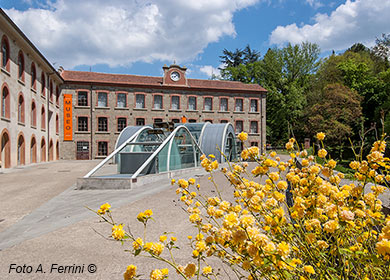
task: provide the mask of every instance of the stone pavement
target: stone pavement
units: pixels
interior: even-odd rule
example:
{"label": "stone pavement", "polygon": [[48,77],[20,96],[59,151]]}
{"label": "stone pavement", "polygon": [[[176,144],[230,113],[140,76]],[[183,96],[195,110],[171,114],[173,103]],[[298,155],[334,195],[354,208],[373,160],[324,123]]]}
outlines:
{"label": "stone pavement", "polygon": [[[154,220],[148,233],[149,239],[154,241],[164,232],[175,232],[179,238],[178,243],[182,249],[177,252],[176,258],[184,264],[191,260],[191,251],[185,250],[188,233],[196,234],[185,213],[177,202],[176,188],[170,186],[170,181],[166,179],[161,182],[145,185],[141,188],[126,190],[75,190],[74,186],[63,188],[64,181],[70,184],[86,173],[96,162],[79,162],[57,162],[27,167],[22,170],[15,170],[0,175],[0,191],[8,201],[7,208],[2,207],[1,215],[7,219],[9,213],[18,212],[19,207],[23,208],[11,223],[0,232],[0,279],[122,279],[122,273],[128,264],[136,263],[144,273],[156,267],[162,268],[161,263],[144,258],[133,259],[124,249],[119,242],[112,242],[101,236],[110,236],[111,230],[110,226],[99,222],[98,216],[84,207],[87,206],[97,210],[102,203],[108,202],[112,205],[114,214],[120,221],[130,226],[133,233],[143,235],[143,227],[136,220],[137,213],[149,208],[154,211]],[[84,267],[84,273],[61,273],[57,270],[51,271],[51,265],[76,266]],[[203,172],[197,170],[196,173],[182,174],[182,178],[196,177],[202,185],[210,184]],[[20,274],[10,268],[24,265],[32,267],[32,273]],[[89,273],[87,269],[89,264],[94,264],[97,268],[96,273]],[[26,202],[27,206],[23,207],[23,203],[11,203],[18,200]],[[220,173],[217,177],[220,182],[224,179]],[[169,279],[177,279],[174,272]],[[45,185],[46,181],[50,182],[51,188]],[[222,192],[231,193],[229,188]],[[36,207],[31,213],[27,210]]]}

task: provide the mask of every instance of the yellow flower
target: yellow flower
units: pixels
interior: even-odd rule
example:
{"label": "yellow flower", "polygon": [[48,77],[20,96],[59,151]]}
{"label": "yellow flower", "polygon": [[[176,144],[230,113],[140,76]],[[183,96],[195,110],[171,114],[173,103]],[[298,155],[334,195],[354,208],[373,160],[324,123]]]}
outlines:
{"label": "yellow flower", "polygon": [[176,181],[177,180],[173,179],[171,181],[171,185],[174,185]]}
{"label": "yellow flower", "polygon": [[203,268],[202,273],[203,275],[207,275],[212,273],[212,267],[208,266],[207,266]]}
{"label": "yellow flower", "polygon": [[231,228],[238,225],[238,218],[236,213],[232,212],[224,216],[225,219],[223,225],[227,228]]}
{"label": "yellow flower", "polygon": [[111,205],[107,203],[106,203],[102,205],[101,206],[99,210],[98,209],[98,214],[104,215],[111,207]]}
{"label": "yellow flower", "polygon": [[240,132],[242,133],[238,134],[238,136],[237,136],[239,140],[244,141],[246,141],[248,138],[248,134],[244,132]]}
{"label": "yellow flower", "polygon": [[191,178],[188,180],[189,184],[194,185],[195,183],[195,179],[193,178]]}
{"label": "yellow flower", "polygon": [[316,134],[316,138],[321,141],[324,140],[325,136],[326,136],[325,133],[321,132],[320,132]]}
{"label": "yellow flower", "polygon": [[338,222],[334,220],[331,220],[327,222],[324,225],[324,231],[331,233],[332,233],[338,229],[339,227],[339,226]]}
{"label": "yellow flower", "polygon": [[192,254],[193,254],[194,257],[198,257],[199,255],[199,251],[197,250],[193,250]]}
{"label": "yellow flower", "polygon": [[196,247],[195,245],[196,250],[200,252],[204,252],[207,248],[206,244],[204,240],[203,240],[196,242]]}
{"label": "yellow flower", "polygon": [[167,238],[167,236],[163,235],[159,237],[160,242],[165,242]]}
{"label": "yellow flower", "polygon": [[133,243],[133,246],[134,250],[138,250],[141,249],[141,248],[144,244],[142,238],[138,237]]}
{"label": "yellow flower", "polygon": [[163,244],[159,242],[155,243],[152,243],[152,245],[150,249],[151,253],[153,253],[155,255],[159,256],[162,252],[164,249],[164,244]]}
{"label": "yellow flower", "polygon": [[383,240],[379,242],[376,244],[376,248],[379,254],[383,255],[384,257],[387,253],[387,255],[390,255],[390,240],[386,239],[383,239]]}
{"label": "yellow flower", "polygon": [[327,151],[324,149],[320,149],[318,152],[318,156],[321,158],[325,158],[327,154]]}
{"label": "yellow flower", "polygon": [[196,223],[201,222],[202,219],[201,218],[197,213],[193,213],[195,214],[191,214],[189,217],[189,219],[192,223]]}
{"label": "yellow flower", "polygon": [[177,238],[173,236],[171,238],[172,243],[173,242],[177,241]]}
{"label": "yellow flower", "polygon": [[161,269],[161,271],[164,276],[168,275],[169,271],[168,268],[163,268],[165,269]]}
{"label": "yellow flower", "polygon": [[216,170],[217,168],[218,170],[218,165],[219,167],[218,162],[217,160],[216,160],[212,162],[211,165],[212,169]]}
{"label": "yellow flower", "polygon": [[178,181],[178,185],[184,189],[185,189],[187,188],[189,184],[188,181],[187,181],[183,179],[179,179]]}
{"label": "yellow flower", "polygon": [[274,151],[272,151],[270,154],[271,157],[274,157],[278,154]]}
{"label": "yellow flower", "polygon": [[336,167],[337,163],[335,160],[331,159],[330,161],[329,159],[328,165],[333,169]]}
{"label": "yellow flower", "polygon": [[309,273],[310,274],[315,274],[315,272],[314,268],[310,265],[305,265],[307,266],[303,266],[305,267],[303,268],[305,272]]}
{"label": "yellow flower", "polygon": [[119,225],[114,225],[112,228],[112,237],[117,240],[122,240],[125,235],[125,233],[123,229],[123,225],[121,224]]}
{"label": "yellow flower", "polygon": [[150,275],[150,279],[153,280],[162,280],[164,279],[164,275],[161,270],[157,269],[156,269],[152,271]]}
{"label": "yellow flower", "polygon": [[277,248],[278,254],[282,256],[282,257],[286,257],[290,253],[290,249],[289,244],[288,244],[284,241],[282,241],[282,242],[278,244]]}
{"label": "yellow flower", "polygon": [[140,212],[137,216],[137,218],[140,222],[144,222],[146,217],[145,213],[144,212]]}
{"label": "yellow flower", "polygon": [[136,276],[136,271],[137,267],[134,265],[129,265],[126,270],[126,271],[123,276],[124,276],[124,280],[129,280]]}
{"label": "yellow flower", "polygon": [[151,217],[153,215],[153,211],[150,209],[146,210],[145,210],[144,214],[148,217]]}

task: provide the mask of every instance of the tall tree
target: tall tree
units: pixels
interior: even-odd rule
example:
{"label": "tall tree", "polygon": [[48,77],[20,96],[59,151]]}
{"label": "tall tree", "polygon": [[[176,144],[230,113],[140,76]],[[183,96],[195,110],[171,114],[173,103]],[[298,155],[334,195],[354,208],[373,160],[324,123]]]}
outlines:
{"label": "tall tree", "polygon": [[381,38],[377,38],[376,40],[376,44],[373,48],[373,52],[379,57],[388,62],[389,62],[390,58],[390,34],[382,34]]}

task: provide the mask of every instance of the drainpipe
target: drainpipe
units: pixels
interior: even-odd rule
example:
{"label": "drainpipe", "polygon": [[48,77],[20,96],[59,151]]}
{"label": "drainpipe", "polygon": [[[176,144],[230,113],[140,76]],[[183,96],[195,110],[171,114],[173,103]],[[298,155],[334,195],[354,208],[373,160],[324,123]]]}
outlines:
{"label": "drainpipe", "polygon": [[93,93],[92,95],[93,86],[91,82],[90,87],[90,156],[91,161],[93,158],[93,103]]}

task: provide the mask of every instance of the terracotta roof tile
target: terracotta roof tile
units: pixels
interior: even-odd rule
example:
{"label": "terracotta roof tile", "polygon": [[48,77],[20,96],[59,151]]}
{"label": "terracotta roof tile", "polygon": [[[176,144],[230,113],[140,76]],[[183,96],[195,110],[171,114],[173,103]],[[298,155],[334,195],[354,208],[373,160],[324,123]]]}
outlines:
{"label": "terracotta roof tile", "polygon": [[[73,71],[63,70],[61,75],[65,82],[82,83],[97,83],[125,85],[160,87],[183,87],[183,86],[169,85],[163,85],[163,78],[161,77],[142,76],[122,74],[113,74],[79,71]],[[191,79],[187,79],[188,84],[187,88],[192,89],[196,89],[225,90],[247,92],[267,92],[264,88],[257,84],[246,84],[239,82],[231,81],[209,80]]]}

